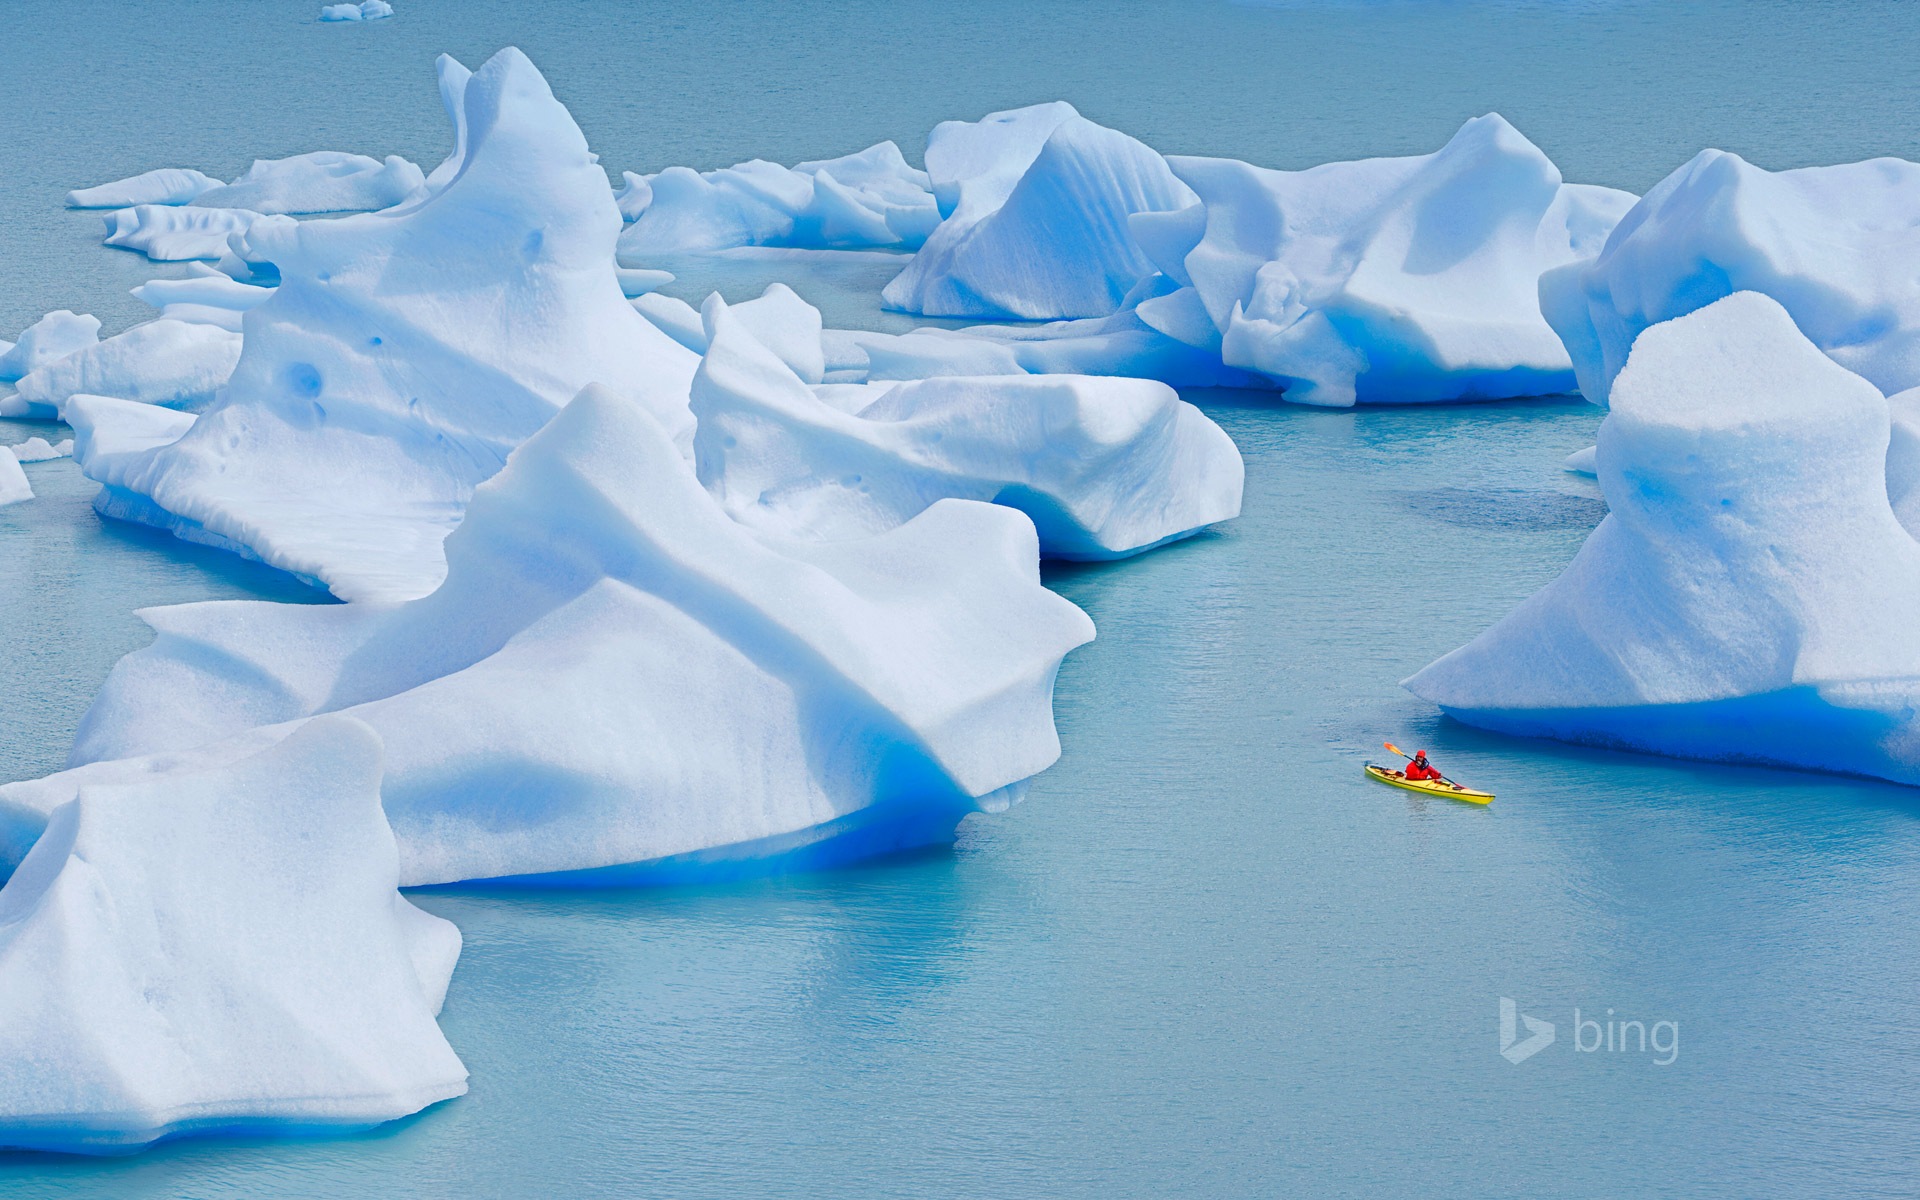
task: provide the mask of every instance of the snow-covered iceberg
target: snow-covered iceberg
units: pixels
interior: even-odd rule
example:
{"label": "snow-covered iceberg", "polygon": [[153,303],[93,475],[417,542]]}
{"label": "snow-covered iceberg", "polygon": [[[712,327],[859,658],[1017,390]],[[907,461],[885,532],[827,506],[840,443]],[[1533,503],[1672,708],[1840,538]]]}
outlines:
{"label": "snow-covered iceberg", "polygon": [[66,194],[67,206],[79,208],[127,208],[147,204],[180,205],[213,188],[221,186],[221,181],[196,170],[176,168],[162,168],[90,188],[76,189]]}
{"label": "snow-covered iceberg", "polygon": [[242,334],[210,324],[161,317],[42,365],[19,380],[14,395],[0,397],[0,416],[61,417],[68,398],[77,393],[101,394],[146,404],[180,407],[206,402],[229,380],[242,354]]}
{"label": "snow-covered iceberg", "polygon": [[823,398],[716,297],[705,309],[710,347],[693,382],[696,462],[701,480],[735,519],[751,527],[792,537],[837,540],[870,535],[896,527],[947,497],[1002,503],[1027,513],[1037,526],[1042,554],[1077,559],[1116,559],[1186,536],[1239,513],[1244,470],[1237,449],[1225,432],[1164,384],[1142,379],[1009,375],[945,378],[862,389],[853,403]]}
{"label": "snow-covered iceberg", "polygon": [[1540,279],[1540,306],[1570,352],[1583,395],[1602,406],[1640,331],[1742,290],[1766,293],[1786,308],[1805,337],[1840,364],[1890,394],[1920,384],[1920,165],[1889,157],[1845,165],[1769,172],[1727,152],[1706,149],[1647,193],[1600,248]]}
{"label": "snow-covered iceberg", "polygon": [[229,184],[204,191],[190,201],[190,207],[244,210],[262,214],[295,214],[373,211],[397,205],[425,189],[425,176],[417,165],[399,156],[388,156],[383,162],[364,155],[332,151],[317,151],[276,160],[256,160],[245,174]]}
{"label": "snow-covered iceberg", "polygon": [[181,1134],[340,1130],[372,1126],[466,1092],[466,1072],[435,1022],[462,942],[456,927],[413,906],[398,893],[396,843],[379,806],[380,744],[365,726],[341,716],[311,722],[275,747],[219,766],[89,781],[53,811],[43,834],[0,892],[0,1140],[0,1147],[98,1153],[121,1152]]}
{"label": "snow-covered iceberg", "polygon": [[836,159],[801,163],[789,168],[760,159],[705,173],[675,166],[650,177],[627,173],[617,204],[630,225],[620,239],[620,254],[631,259],[663,254],[708,252],[747,245],[828,249],[890,248],[915,249],[940,220],[927,175],[909,166],[894,143],[882,142],[861,152]]}
{"label": "snow-covered iceberg", "polygon": [[1920,628],[1909,616],[1920,591],[1920,543],[1897,521],[1888,493],[1889,406],[1873,385],[1832,362],[1800,333],[1788,312],[1766,295],[1738,293],[1642,333],[1613,384],[1611,410],[1598,435],[1598,481],[1611,510],[1562,575],[1481,636],[1414,675],[1406,686],[1465,722],[1498,730],[1698,758],[1767,763],[1864,774],[1920,785]]}
{"label": "snow-covered iceberg", "polygon": [[946,122],[931,134],[926,159],[938,189],[953,197],[953,207],[919,253],[882,293],[887,307],[921,315],[1014,319],[1088,318],[1111,315],[1155,266],[1130,237],[1128,221],[1136,213],[1185,209],[1196,196],[1175,177],[1159,154],[1131,137],[1083,119],[1067,104],[1057,103],[990,115],[978,123]]}
{"label": "snow-covered iceberg", "polygon": [[1170,157],[1173,172],[1200,196],[1200,204],[1175,213],[1141,213],[1130,221],[1135,240],[1174,284],[1136,301],[1137,318],[1173,339],[1218,353],[1225,365],[1268,376],[1295,402],[1334,406],[1362,403],[1423,403],[1566,392],[1575,385],[1567,352],[1541,314],[1537,293],[1542,272],[1594,253],[1635,199],[1628,193],[1562,182],[1561,173],[1543,153],[1497,114],[1469,120],[1445,147],[1432,155],[1333,163],[1297,172],[1268,170],[1229,160]]}
{"label": "snow-covered iceberg", "polygon": [[318,20],[324,22],[354,22],[387,18],[394,15],[394,10],[388,0],[360,0],[359,3],[342,3],[323,6]]}
{"label": "snow-covered iceberg", "polygon": [[143,204],[109,213],[104,219],[107,234],[103,244],[134,250],[155,261],[182,261],[196,259],[217,259],[228,250],[228,238],[235,233],[244,233],[260,214],[240,209]]}
{"label": "snow-covered iceberg", "polygon": [[19,340],[0,352],[0,382],[14,382],[39,368],[97,343],[100,321],[91,315],[79,315],[67,310],[57,310],[47,314],[19,335]]}
{"label": "snow-covered iceberg", "polygon": [[131,289],[131,294],[145,303],[159,309],[163,317],[190,323],[212,324],[237,333],[242,331],[244,314],[272,296],[273,288],[240,282],[212,267],[197,262],[189,265],[188,277],[156,279]]}
{"label": "snow-covered iceberg", "polygon": [[[171,444],[132,451],[107,428],[124,410],[99,408],[75,455],[84,471],[105,486],[96,504],[104,513],[172,529],[183,536],[240,551],[331,588],[344,599],[405,599],[431,592],[445,570],[439,546],[477,484],[587,383],[600,382],[641,403],[690,444],[686,394],[697,359],[633,310],[615,275],[614,245],[622,223],[606,181],[577,127],[524,54],[508,48],[470,76],[453,60],[442,60],[442,81],[457,131],[457,170],[436,169],[440,189],[396,209],[320,221],[259,217],[243,238],[248,257],[276,265],[280,286],[244,315],[244,349],[215,405]],[[113,388],[82,384],[68,390],[113,395]]]}
{"label": "snow-covered iceberg", "polygon": [[830,543],[759,536],[729,518],[700,486],[671,436],[644,407],[598,387],[586,389],[475,492],[465,520],[446,542],[448,577],[435,593],[410,603],[320,606],[228,601],[143,611],[157,640],[119,663],[84,721],[66,773],[0,788],[0,845],[26,841],[35,819],[93,776],[165,769],[171,758],[248,750],[332,709],[371,725],[387,747],[384,806],[399,840],[404,884],[560,874],[556,882],[598,883],[709,875],[772,862],[814,865],[948,839],[965,813],[1003,808],[1059,754],[1050,701],[1059,659],[1094,632],[1084,613],[1040,585],[1033,523],[1009,508],[948,499],[882,535]]}

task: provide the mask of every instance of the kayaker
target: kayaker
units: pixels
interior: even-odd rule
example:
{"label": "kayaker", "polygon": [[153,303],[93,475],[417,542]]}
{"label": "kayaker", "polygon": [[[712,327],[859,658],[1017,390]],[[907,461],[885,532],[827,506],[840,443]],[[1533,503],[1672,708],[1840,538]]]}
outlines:
{"label": "kayaker", "polygon": [[1444,777],[1429,764],[1424,749],[1417,751],[1413,759],[1409,761],[1403,776],[1410,781],[1439,780]]}

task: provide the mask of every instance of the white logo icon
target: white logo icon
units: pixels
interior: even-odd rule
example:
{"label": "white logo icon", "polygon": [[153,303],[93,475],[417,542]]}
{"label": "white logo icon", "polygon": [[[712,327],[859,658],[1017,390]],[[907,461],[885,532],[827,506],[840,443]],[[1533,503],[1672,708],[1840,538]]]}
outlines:
{"label": "white logo icon", "polygon": [[[1500,1052],[1509,1062],[1518,1064],[1552,1044],[1555,1039],[1555,1028],[1552,1023],[1519,1013],[1514,999],[1503,996],[1500,1000]],[[1524,1022],[1529,1036],[1523,1041],[1518,1039],[1517,1024]]]}

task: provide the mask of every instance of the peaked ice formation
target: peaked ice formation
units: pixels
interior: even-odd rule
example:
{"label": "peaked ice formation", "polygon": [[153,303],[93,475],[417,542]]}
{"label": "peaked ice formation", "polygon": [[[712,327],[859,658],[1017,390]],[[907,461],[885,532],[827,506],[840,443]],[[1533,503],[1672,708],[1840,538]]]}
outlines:
{"label": "peaked ice formation", "polygon": [[1889,406],[1873,385],[1832,362],[1801,334],[1787,311],[1767,296],[1742,291],[1642,333],[1611,388],[1611,413],[1599,431],[1597,478],[1611,510],[1560,577],[1472,642],[1415,674],[1405,686],[1465,722],[1498,730],[1691,757],[1808,767],[1920,783],[1920,628],[1907,615],[1920,591],[1920,545],[1897,519],[1889,501]]}
{"label": "peaked ice formation", "polygon": [[0,352],[0,382],[13,382],[43,366],[97,343],[100,321],[91,315],[79,315],[67,310],[57,310],[47,314],[21,334],[18,341]]}
{"label": "peaked ice formation", "polygon": [[213,767],[184,767],[162,777],[91,780],[54,808],[43,833],[0,893],[0,1120],[0,1146],[92,1153],[120,1152],[182,1134],[353,1129],[385,1122],[466,1092],[466,1072],[435,1023],[462,942],[457,928],[416,908],[398,893],[395,842],[379,807],[380,743],[364,725],[342,716],[313,721],[275,747]]}
{"label": "peaked ice formation", "polygon": [[331,151],[317,151],[277,160],[256,160],[245,174],[231,183],[207,190],[189,201],[191,207],[247,210],[259,214],[297,214],[372,211],[397,205],[425,188],[425,177],[418,166],[403,158],[389,155],[383,162],[364,155]]}
{"label": "peaked ice formation", "polygon": [[1094,632],[1081,611],[1040,585],[1034,525],[1012,509],[949,499],[882,535],[829,544],[757,536],[727,517],[701,488],[672,437],[640,403],[588,387],[475,493],[466,519],[447,542],[448,577],[435,593],[407,604],[318,606],[226,601],[144,611],[157,640],[119,663],[84,722],[67,772],[0,790],[0,845],[27,840],[35,818],[92,778],[165,770],[169,758],[230,754],[282,736],[323,712],[340,710],[372,726],[388,749],[382,793],[408,885],[531,875],[591,883],[712,875],[767,861],[818,864],[949,838],[965,813],[1002,808],[1059,754],[1050,701],[1059,659]]}
{"label": "peaked ice formation", "polygon": [[1043,555],[1080,559],[1116,559],[1174,540],[1239,513],[1244,470],[1237,449],[1224,431],[1162,383],[1139,379],[1023,375],[933,379],[869,389],[852,412],[823,399],[715,296],[705,309],[710,345],[693,385],[696,462],[701,480],[735,519],[758,530],[832,541],[871,535],[899,526],[945,497],[990,501],[1022,510],[1035,522]]}
{"label": "peaked ice formation", "polygon": [[221,181],[191,169],[163,168],[93,187],[67,192],[66,205],[78,208],[125,208],[148,204],[171,205],[184,204],[208,190],[221,186]]}
{"label": "peaked ice formation", "polygon": [[1920,205],[1920,165],[1892,158],[1770,173],[1729,152],[1705,150],[1646,194],[1601,247],[1541,277],[1541,308],[1570,352],[1583,395],[1605,406],[1613,382],[1641,331],[1743,290],[1766,293],[1786,308],[1805,337],[1842,365],[1889,394],[1920,385]]}
{"label": "peaked ice formation", "polygon": [[[474,74],[443,58],[441,85],[456,127],[456,152],[415,200],[381,212],[301,223],[281,215],[257,218],[242,239],[247,257],[275,264],[280,286],[246,313],[244,347],[215,405],[173,443],[131,452],[103,426],[125,410],[97,407],[76,455],[84,471],[105,486],[95,505],[104,513],[172,529],[186,537],[228,547],[329,587],[343,599],[405,599],[431,592],[445,570],[439,547],[475,486],[586,383],[599,382],[648,406],[685,441],[692,435],[684,400],[697,359],[633,311],[615,275],[614,244],[622,224],[605,179],[577,127],[524,54],[507,48]],[[76,384],[71,390],[115,396],[113,387]]]}
{"label": "peaked ice formation", "polygon": [[926,158],[937,187],[954,197],[953,208],[907,267],[882,293],[887,307],[924,315],[1024,319],[1088,318],[1111,315],[1154,266],[1131,238],[1127,221],[1135,213],[1184,209],[1196,201],[1159,154],[1131,137],[1088,121],[1063,102],[990,115],[977,123],[943,122],[931,136]]}
{"label": "peaked ice formation", "polygon": [[1566,351],[1542,317],[1536,293],[1541,272],[1594,252],[1635,198],[1610,189],[1567,184],[1544,154],[1497,114],[1468,121],[1445,147],[1432,155],[1333,163],[1298,172],[1272,171],[1229,160],[1172,158],[1173,171],[1200,196],[1200,207],[1133,218],[1135,239],[1179,287],[1138,303],[1138,318],[1168,336],[1197,347],[1217,347],[1226,365],[1265,375],[1283,386],[1290,400],[1310,404],[1419,403],[1565,392],[1574,382]]}
{"label": "peaked ice formation", "polygon": [[662,254],[710,252],[747,245],[834,249],[917,248],[940,220],[926,174],[908,166],[894,142],[882,142],[861,152],[836,159],[800,163],[792,169],[759,159],[704,173],[673,166],[651,177],[627,173],[617,206],[631,224],[619,241],[622,256],[636,258]]}

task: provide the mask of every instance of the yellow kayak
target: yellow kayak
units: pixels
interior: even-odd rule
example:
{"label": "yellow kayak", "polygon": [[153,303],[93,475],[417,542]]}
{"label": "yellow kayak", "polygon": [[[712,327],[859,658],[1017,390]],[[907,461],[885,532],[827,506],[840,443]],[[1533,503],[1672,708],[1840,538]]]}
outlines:
{"label": "yellow kayak", "polygon": [[1490,803],[1495,797],[1492,793],[1467,788],[1448,782],[1437,780],[1428,781],[1408,780],[1402,771],[1390,769],[1373,764],[1367,764],[1365,768],[1367,775],[1381,782],[1411,791],[1483,805]]}

